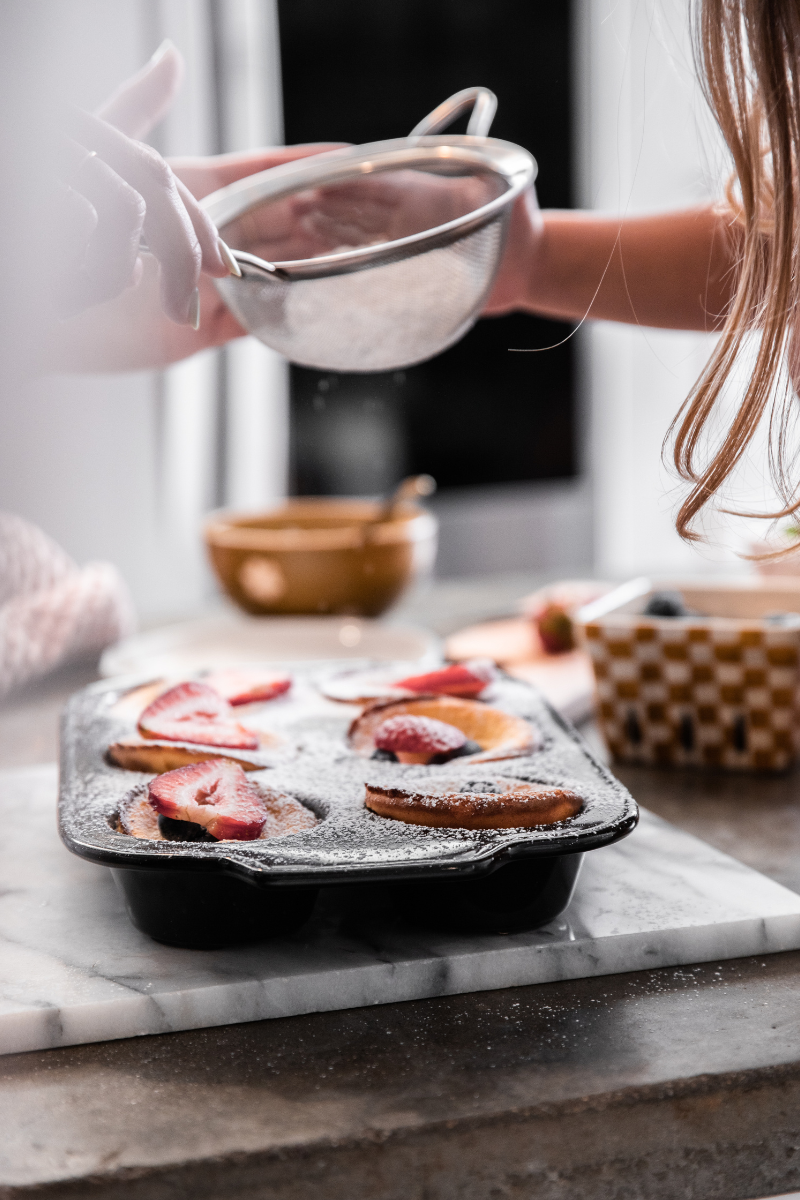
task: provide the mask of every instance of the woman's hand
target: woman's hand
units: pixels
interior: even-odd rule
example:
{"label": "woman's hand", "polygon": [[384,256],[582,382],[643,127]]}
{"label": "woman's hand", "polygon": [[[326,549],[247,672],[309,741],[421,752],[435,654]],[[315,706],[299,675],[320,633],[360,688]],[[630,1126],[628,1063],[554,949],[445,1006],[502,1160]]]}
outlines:
{"label": "woman's hand", "polygon": [[567,321],[608,320],[656,327],[710,332],[720,329],[735,287],[740,233],[728,214],[711,204],[673,212],[625,217],[577,210],[538,210],[532,193],[516,202],[503,260],[484,312],[492,316],[516,310]]}
{"label": "woman's hand", "polygon": [[56,250],[61,252],[56,285],[56,305],[63,316],[115,298],[141,280],[140,242],[143,237],[159,266],[161,308],[172,321],[195,326],[199,323],[199,273],[222,277],[231,269],[230,255],[197,200],[154,149],[139,141],[167,110],[181,79],[183,61],[173,45],[167,43],[137,76],[126,82],[95,115],[73,110],[66,117],[68,137],[62,149],[62,182],[56,219]]}
{"label": "woman's hand", "polygon": [[487,178],[439,175],[427,171],[405,169],[367,175],[341,183],[308,189],[284,200],[254,209],[226,227],[226,235],[238,249],[246,250],[270,261],[290,260],[334,253],[342,249],[374,245],[396,240],[443,225],[480,207],[495,197],[497,190]]}
{"label": "woman's hand", "polygon": [[[108,371],[158,368],[246,334],[221,300],[210,278],[239,272],[229,250],[197,201],[210,193],[241,178],[294,159],[337,148],[330,143],[273,148],[217,156],[175,159],[168,163],[140,141],[169,109],[182,75],[182,58],[167,42],[140,72],[122,85],[94,115],[72,111],[68,119],[70,137],[63,146],[61,175],[64,181],[50,222],[50,263],[56,262],[55,302],[61,320],[51,323],[42,360],[50,371]],[[280,226],[264,233],[275,251],[288,237],[293,215],[287,208]],[[141,239],[146,240],[149,252],[141,254]]]}
{"label": "woman's hand", "polygon": [[[198,330],[167,320],[160,308],[158,266],[153,258],[146,254],[138,284],[122,292],[117,297],[61,322],[52,330],[46,361],[50,371],[105,372],[161,368],[205,349],[222,345],[246,334],[225,305],[209,277],[201,273],[198,283],[202,317]],[[291,160],[335,148],[329,144],[313,144],[294,147],[282,147],[203,158],[190,158],[170,160],[174,173],[198,199],[239,179]],[[275,248],[274,236],[269,244]]]}
{"label": "woman's hand", "polygon": [[354,246],[395,240],[438,227],[467,214],[493,200],[499,191],[488,178],[475,175],[471,177],[440,175],[428,171],[405,169],[369,175],[340,184],[314,190],[296,198],[293,213],[309,238],[314,238],[331,251],[339,246]]}
{"label": "woman's hand", "polygon": [[503,315],[507,313],[531,308],[532,285],[536,278],[544,241],[544,222],[535,189],[532,185],[516,201],[512,210],[507,238],[502,259],[491,291],[483,311],[483,315]]}

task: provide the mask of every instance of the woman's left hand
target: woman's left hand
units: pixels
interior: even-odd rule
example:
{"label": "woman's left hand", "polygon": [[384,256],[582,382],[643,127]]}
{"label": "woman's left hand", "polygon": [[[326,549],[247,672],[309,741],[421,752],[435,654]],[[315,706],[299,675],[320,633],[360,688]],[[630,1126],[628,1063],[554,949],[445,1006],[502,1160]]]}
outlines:
{"label": "woman's left hand", "polygon": [[189,191],[155,150],[140,140],[169,107],[183,71],[182,58],[168,42],[136,76],[126,82],[95,114],[70,109],[66,117],[66,137],[62,146],[61,185],[56,202],[55,223],[58,233],[53,246],[56,309],[64,316],[117,297],[141,278],[140,240],[144,238],[159,267],[160,301],[164,313],[175,323],[196,324],[198,313],[197,287],[200,273],[222,277],[230,270],[225,251],[212,222]]}
{"label": "woman's left hand", "polygon": [[[140,141],[169,108],[180,81],[183,62],[174,47],[167,43],[136,76],[125,82],[94,115],[74,112],[70,115],[70,138],[63,147],[62,176],[67,179],[51,223],[52,261],[56,261],[56,307],[62,319],[49,324],[44,360],[48,370],[108,371],[158,368],[246,334],[222,301],[210,278],[229,274],[228,251],[199,202],[205,195],[241,178],[294,159],[336,148],[326,143],[166,161]],[[150,253],[141,253],[141,237],[146,238]]]}
{"label": "woman's left hand", "polygon": [[[120,293],[115,299],[94,306],[51,329],[46,359],[48,371],[107,372],[161,368],[208,348],[220,346],[246,334],[225,305],[209,277],[202,273],[198,281],[201,317],[199,329],[177,324],[166,318],[159,304],[158,265],[152,257],[144,256],[139,282]],[[176,175],[198,199],[236,180],[291,160],[335,148],[328,144],[311,144],[292,147],[282,147],[202,158],[172,160],[171,164]]]}

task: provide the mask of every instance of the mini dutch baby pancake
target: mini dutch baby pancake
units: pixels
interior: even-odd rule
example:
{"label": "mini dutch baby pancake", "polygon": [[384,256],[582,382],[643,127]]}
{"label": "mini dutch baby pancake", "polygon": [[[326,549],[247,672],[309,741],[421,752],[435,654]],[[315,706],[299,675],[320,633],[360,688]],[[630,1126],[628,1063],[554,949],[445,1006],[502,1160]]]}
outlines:
{"label": "mini dutch baby pancake", "polygon": [[136,837],[154,840],[199,841],[252,841],[286,836],[313,828],[317,823],[317,816],[294,797],[249,780],[240,765],[229,760],[219,759],[191,764],[160,775],[151,781],[145,790],[137,787],[121,802],[118,815],[120,831]]}
{"label": "mini dutch baby pancake", "polygon": [[230,699],[205,681],[189,680],[171,686],[163,679],[129,690],[111,709],[112,716],[136,723],[137,735],[122,737],[110,744],[106,756],[115,765],[126,769],[158,774],[216,759],[225,759],[237,764],[247,771],[260,770],[273,765],[276,755],[287,758],[294,750],[285,736],[259,727],[251,712],[244,719],[252,723],[247,727],[233,719],[237,706],[253,706],[253,695],[263,702],[286,693],[293,683],[289,675],[242,671],[219,671],[213,678],[229,691]]}
{"label": "mini dutch baby pancake", "polygon": [[394,718],[401,717],[425,718],[431,721],[446,724],[462,732],[466,740],[475,745],[475,753],[470,755],[470,762],[480,762],[517,757],[528,754],[537,749],[540,743],[539,734],[529,722],[480,702],[445,696],[429,696],[416,699],[401,700],[375,704],[364,711],[350,726],[348,737],[351,748],[362,757],[372,757],[378,747],[376,739],[381,727]]}
{"label": "mini dutch baby pancake", "polygon": [[[245,771],[262,770],[271,763],[268,759],[257,753],[250,755],[246,751],[225,753],[217,747],[203,747],[187,743],[160,741],[132,737],[120,739],[109,746],[108,757],[112,763],[125,769],[160,774],[185,766],[215,759],[228,759],[239,764]],[[276,737],[275,744],[280,744]]]}
{"label": "mini dutch baby pancake", "polygon": [[500,776],[492,780],[453,779],[435,782],[422,781],[403,787],[387,786],[370,783],[366,785],[366,806],[378,815],[412,824],[431,826],[475,829],[528,827],[554,824],[577,814],[584,803],[578,795],[568,790]]}

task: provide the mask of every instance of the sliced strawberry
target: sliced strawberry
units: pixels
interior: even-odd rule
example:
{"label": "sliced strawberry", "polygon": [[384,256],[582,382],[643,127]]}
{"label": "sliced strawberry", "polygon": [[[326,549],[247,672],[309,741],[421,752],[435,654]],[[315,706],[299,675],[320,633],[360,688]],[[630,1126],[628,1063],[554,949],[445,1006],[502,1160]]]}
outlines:
{"label": "sliced strawberry", "polygon": [[143,710],[139,719],[139,730],[146,737],[235,749],[255,750],[260,746],[257,736],[228,718],[231,712],[228,702],[216,691],[204,683],[186,682],[167,690]]}
{"label": "sliced strawberry", "polygon": [[476,659],[463,663],[456,664],[421,675],[412,676],[395,682],[394,686],[419,693],[438,694],[467,697],[474,697],[481,693],[493,679],[495,675],[494,667],[490,660]]}
{"label": "sliced strawberry", "polygon": [[292,685],[291,677],[283,673],[270,672],[246,667],[245,668],[227,669],[214,672],[205,677],[204,682],[227,700],[230,705],[236,706],[261,701],[268,701],[288,691]]}
{"label": "sliced strawberry", "polygon": [[229,760],[213,759],[206,762],[183,767],[160,776],[151,782],[148,789],[150,803],[158,813],[175,820],[186,821],[202,826],[216,839],[254,840],[258,838],[267,817],[265,802],[254,786],[250,783],[241,767]]}
{"label": "sliced strawberry", "polygon": [[442,755],[452,756],[466,744],[467,738],[461,729],[433,718],[410,715],[399,715],[388,719],[379,726],[374,735],[374,743],[378,750],[393,752],[400,763],[429,763],[435,758]]}

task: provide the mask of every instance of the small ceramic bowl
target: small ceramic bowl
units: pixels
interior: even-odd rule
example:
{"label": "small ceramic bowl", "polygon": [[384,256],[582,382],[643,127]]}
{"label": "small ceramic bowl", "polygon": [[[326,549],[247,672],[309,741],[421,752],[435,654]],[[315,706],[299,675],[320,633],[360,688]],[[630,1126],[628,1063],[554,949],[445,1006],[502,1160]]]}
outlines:
{"label": "small ceramic bowl", "polygon": [[252,614],[344,614],[371,617],[384,613],[418,574],[432,567],[436,551],[437,522],[431,514],[413,503],[405,504],[391,520],[379,521],[380,503],[368,500],[324,498],[298,498],[267,512],[248,513],[221,511],[211,515],[205,526],[204,537],[213,568],[225,592],[244,610]]}

